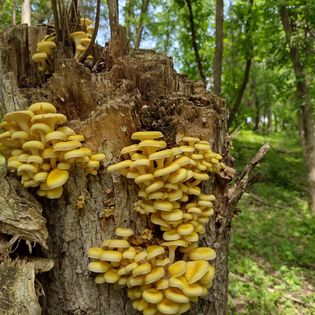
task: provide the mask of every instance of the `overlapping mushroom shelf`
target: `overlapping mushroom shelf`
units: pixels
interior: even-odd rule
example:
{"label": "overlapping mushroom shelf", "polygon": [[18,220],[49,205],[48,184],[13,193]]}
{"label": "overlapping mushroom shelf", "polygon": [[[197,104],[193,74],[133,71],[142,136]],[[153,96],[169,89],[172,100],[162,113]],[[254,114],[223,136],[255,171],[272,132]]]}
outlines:
{"label": "overlapping mushroom shelf", "polygon": [[146,248],[132,244],[131,232],[124,234],[122,228],[118,229],[117,235],[125,238],[121,240],[105,240],[100,248],[91,248],[88,254],[93,260],[89,265],[89,270],[100,273],[96,278],[96,283],[115,283],[119,285],[128,287],[128,296],[134,300],[133,307],[137,310],[142,311],[144,315],[155,314],[180,314],[186,312],[190,307],[190,302],[196,302],[200,296],[205,295],[212,282],[214,275],[214,267],[207,261],[215,258],[215,253],[212,248],[198,247],[199,236],[205,233],[205,226],[213,212],[213,202],[216,197],[201,192],[201,183],[209,179],[209,173],[219,173],[225,166],[220,155],[212,151],[209,142],[192,137],[184,137],[181,144],[177,147],[166,149],[167,144],[161,139],[163,135],[160,131],[135,132],[131,138],[139,142],[122,149],[121,154],[128,158],[107,168],[109,172],[117,172],[135,181],[139,188],[138,195],[139,199],[134,205],[134,209],[141,214],[149,216],[152,223],[158,225],[163,234],[163,240],[156,239],[156,245],[151,245]]}
{"label": "overlapping mushroom shelf", "polygon": [[52,199],[59,198],[62,194],[63,190],[63,186],[67,181],[69,177],[69,171],[74,163],[80,163],[86,174],[91,174],[95,175],[100,165],[100,161],[104,160],[105,155],[101,153],[93,154],[89,148],[83,148],[84,136],[76,134],[73,129],[65,126],[59,126],[66,123],[67,119],[63,114],[59,114],[56,109],[52,104],[44,102],[32,104],[27,110],[12,112],[5,115],[4,120],[0,125],[4,132],[0,134],[0,153],[6,157],[8,168],[16,170],[18,176],[21,176],[21,182],[25,188],[34,187],[39,187],[36,194]]}

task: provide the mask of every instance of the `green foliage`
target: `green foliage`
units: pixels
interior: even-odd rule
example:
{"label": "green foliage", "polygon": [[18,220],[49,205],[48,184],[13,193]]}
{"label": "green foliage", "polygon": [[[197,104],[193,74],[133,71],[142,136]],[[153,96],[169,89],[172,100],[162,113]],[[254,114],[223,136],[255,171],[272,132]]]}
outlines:
{"label": "green foliage", "polygon": [[271,314],[288,315],[312,314],[315,307],[315,299],[313,283],[315,279],[314,265],[315,257],[315,217],[310,214],[307,206],[306,197],[305,169],[297,136],[293,134],[289,138],[284,134],[278,134],[271,136],[261,136],[248,131],[242,131],[234,141],[234,155],[238,163],[236,169],[240,170],[251,158],[262,144],[268,141],[272,147],[258,168],[263,182],[255,185],[248,193],[244,195],[239,205],[241,212],[233,221],[230,261],[229,314],[267,315]]}

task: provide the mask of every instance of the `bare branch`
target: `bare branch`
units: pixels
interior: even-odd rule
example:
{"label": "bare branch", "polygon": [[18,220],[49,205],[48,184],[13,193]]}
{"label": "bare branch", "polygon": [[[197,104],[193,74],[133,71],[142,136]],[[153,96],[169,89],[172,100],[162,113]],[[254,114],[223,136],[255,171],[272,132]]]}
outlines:
{"label": "bare branch", "polygon": [[260,148],[249,164],[247,164],[238,177],[234,186],[230,189],[229,194],[229,207],[234,208],[247,188],[248,188],[251,183],[252,177],[250,176],[252,172],[257,165],[262,159],[268,151],[270,147],[268,143],[266,143]]}

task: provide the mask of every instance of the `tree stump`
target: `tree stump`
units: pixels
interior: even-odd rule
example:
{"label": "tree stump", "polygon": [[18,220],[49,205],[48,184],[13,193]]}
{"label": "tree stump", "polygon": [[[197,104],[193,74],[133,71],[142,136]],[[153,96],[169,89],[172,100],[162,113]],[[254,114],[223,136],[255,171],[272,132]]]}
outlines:
{"label": "tree stump", "polygon": [[[44,314],[89,314],[128,315],[137,313],[132,307],[125,290],[119,290],[111,285],[95,285],[93,276],[87,270],[88,260],[87,253],[88,247],[101,245],[104,239],[113,237],[116,226],[132,227],[140,235],[145,228],[155,229],[145,217],[133,211],[132,206],[137,199],[137,189],[133,182],[119,175],[106,173],[106,166],[120,159],[120,148],[131,144],[130,135],[137,130],[162,130],[168,145],[175,144],[182,135],[196,136],[211,143],[214,150],[224,156],[224,163],[229,164],[231,160],[228,151],[229,143],[226,130],[227,112],[224,101],[204,89],[203,83],[188,81],[186,77],[175,72],[171,58],[151,50],[128,50],[123,36],[104,50],[102,64],[104,71],[95,74],[83,65],[75,62],[70,48],[58,47],[53,59],[54,71],[51,77],[43,78],[31,61],[31,56],[36,50],[36,44],[45,34],[45,27],[28,27],[23,25],[0,34],[0,91],[1,113],[25,108],[34,102],[43,101],[51,102],[68,118],[70,127],[85,137],[87,146],[94,150],[100,150],[106,154],[106,162],[96,176],[86,176],[79,167],[73,169],[62,198],[51,201],[35,196],[43,208],[43,215],[47,221],[48,237],[46,249],[43,243],[36,240],[41,246],[39,254],[54,261],[54,267],[50,272],[39,274],[38,279],[45,293],[39,299]],[[228,174],[214,175],[204,187],[205,192],[213,192],[216,196],[215,212],[207,228],[207,234],[202,240],[203,245],[212,247],[218,252],[215,262],[216,274],[213,286],[205,298],[200,298],[198,304],[192,306],[189,314],[226,314],[228,271],[227,265],[230,224],[234,206],[229,206],[227,184],[232,177]],[[81,210],[77,205],[79,199],[84,201],[84,206]]]}

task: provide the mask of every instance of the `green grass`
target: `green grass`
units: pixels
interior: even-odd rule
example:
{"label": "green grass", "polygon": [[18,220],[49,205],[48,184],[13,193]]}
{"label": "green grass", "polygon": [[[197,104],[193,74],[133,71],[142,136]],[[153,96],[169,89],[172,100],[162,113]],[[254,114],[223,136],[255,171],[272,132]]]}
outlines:
{"label": "green grass", "polygon": [[229,305],[229,314],[271,315],[298,315],[302,314],[315,315],[315,216],[312,216],[307,204],[306,189],[306,173],[299,144],[297,137],[278,134],[267,137],[260,136],[248,131],[242,131],[234,141],[234,149],[233,153],[237,163],[236,167],[238,171],[251,159],[262,144],[267,142],[271,145],[271,149],[256,170],[262,175],[262,181],[251,188],[243,197],[239,204],[241,212],[234,220],[233,224],[229,266],[230,270]]}

